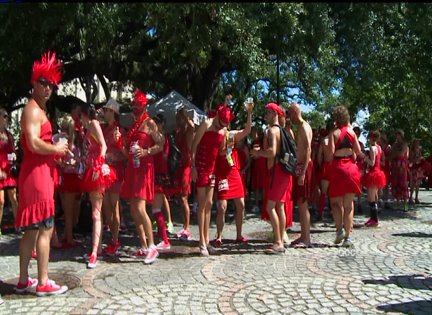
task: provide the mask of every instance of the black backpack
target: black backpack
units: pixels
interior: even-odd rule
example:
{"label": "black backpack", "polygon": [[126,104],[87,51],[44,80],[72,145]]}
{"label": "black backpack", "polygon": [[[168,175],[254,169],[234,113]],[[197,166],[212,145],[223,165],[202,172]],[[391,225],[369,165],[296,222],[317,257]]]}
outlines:
{"label": "black backpack", "polygon": [[281,141],[280,150],[279,154],[276,157],[280,164],[282,169],[289,174],[295,175],[296,171],[297,164],[296,145],[295,141],[287,131],[279,125],[272,125],[279,127],[280,131],[280,137]]}

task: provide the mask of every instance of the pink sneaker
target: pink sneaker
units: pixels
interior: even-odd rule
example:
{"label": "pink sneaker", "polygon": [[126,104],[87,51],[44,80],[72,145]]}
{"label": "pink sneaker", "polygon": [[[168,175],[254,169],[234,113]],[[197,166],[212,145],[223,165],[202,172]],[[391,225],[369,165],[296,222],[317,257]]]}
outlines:
{"label": "pink sneaker", "polygon": [[156,246],[157,250],[161,250],[161,251],[165,250],[169,250],[171,247],[170,243],[166,243],[163,241],[159,243]]}
{"label": "pink sneaker", "polygon": [[144,261],[145,264],[152,264],[156,259],[159,255],[158,251],[156,246],[152,246],[154,247],[150,248],[148,253]]}
{"label": "pink sneaker", "polygon": [[146,248],[140,248],[140,249],[132,253],[133,256],[138,257],[146,257],[148,254],[149,250]]}
{"label": "pink sneaker", "polygon": [[190,240],[191,238],[191,234],[189,230],[181,229],[183,230],[181,230],[177,233],[177,237],[182,240]]}
{"label": "pink sneaker", "polygon": [[90,269],[94,269],[96,267],[97,263],[97,256],[93,254],[89,257],[89,259],[87,263],[87,268]]}
{"label": "pink sneaker", "polygon": [[36,290],[36,295],[39,296],[59,295],[67,291],[69,287],[65,286],[62,286],[58,285],[53,281],[48,279],[45,285],[43,286],[37,285]]}
{"label": "pink sneaker", "polygon": [[378,222],[372,219],[369,220],[369,221],[364,224],[368,227],[376,227],[378,226]]}
{"label": "pink sneaker", "polygon": [[34,292],[38,283],[38,281],[37,279],[33,279],[29,277],[27,281],[27,283],[23,284],[19,282],[18,283],[14,289],[17,293]]}
{"label": "pink sneaker", "polygon": [[[83,255],[83,258],[87,261],[89,260],[92,254],[92,252],[88,253],[87,253]],[[103,252],[101,251],[99,252],[97,252],[97,257],[103,257]]]}

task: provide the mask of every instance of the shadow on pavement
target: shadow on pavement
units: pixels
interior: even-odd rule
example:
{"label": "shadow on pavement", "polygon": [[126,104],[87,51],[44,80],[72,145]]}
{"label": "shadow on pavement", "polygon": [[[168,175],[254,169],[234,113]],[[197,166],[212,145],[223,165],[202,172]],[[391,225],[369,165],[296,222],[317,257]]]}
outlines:
{"label": "shadow on pavement", "polygon": [[388,312],[396,312],[406,314],[418,315],[423,314],[429,314],[432,309],[432,300],[424,300],[422,301],[416,301],[401,303],[390,304],[380,305],[377,308],[378,310]]}
{"label": "shadow on pavement", "polygon": [[432,234],[425,233],[421,232],[410,232],[408,233],[396,233],[391,235],[394,236],[411,237],[428,238],[432,238]]}
{"label": "shadow on pavement", "polygon": [[390,284],[394,284],[400,287],[409,289],[426,290],[432,290],[432,277],[427,277],[421,274],[412,274],[410,275],[394,275],[383,278],[377,279],[362,279],[363,283],[368,284],[386,285]]}

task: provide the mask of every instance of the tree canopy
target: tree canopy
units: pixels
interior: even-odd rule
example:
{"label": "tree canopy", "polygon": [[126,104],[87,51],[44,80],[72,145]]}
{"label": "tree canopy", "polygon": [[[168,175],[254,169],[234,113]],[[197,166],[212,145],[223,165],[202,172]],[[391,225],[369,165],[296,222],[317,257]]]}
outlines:
{"label": "tree canopy", "polygon": [[[336,105],[345,104],[354,116],[359,110],[368,110],[370,116],[365,126],[367,130],[378,129],[391,134],[396,128],[403,128],[408,138],[418,137],[425,140],[431,129],[432,110],[429,105],[432,95],[430,50],[432,45],[432,4],[425,3],[192,3],[23,3],[0,5],[3,26],[0,30],[0,73],[3,85],[0,94],[0,102],[9,109],[30,90],[30,75],[32,63],[46,50],[55,50],[64,63],[64,83],[78,78],[86,93],[88,104],[95,99],[95,75],[101,82],[107,96],[115,84],[135,86],[161,98],[173,89],[187,97],[200,108],[207,109],[222,101],[224,88],[230,85],[238,105],[248,96],[253,96],[257,104],[278,100],[284,107],[293,100],[313,106],[323,117]],[[256,106],[256,114],[262,113],[264,106]],[[234,110],[242,114],[239,105]]]}

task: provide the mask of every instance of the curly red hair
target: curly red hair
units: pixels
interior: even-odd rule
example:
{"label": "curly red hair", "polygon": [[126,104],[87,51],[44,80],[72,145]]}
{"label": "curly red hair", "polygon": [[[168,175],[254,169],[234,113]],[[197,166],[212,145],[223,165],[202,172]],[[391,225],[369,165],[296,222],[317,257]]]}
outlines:
{"label": "curly red hair", "polygon": [[34,83],[42,77],[51,83],[57,86],[59,83],[62,77],[61,69],[62,65],[60,61],[56,59],[56,52],[47,51],[46,53],[42,54],[40,61],[36,60],[33,64],[32,74],[31,78],[31,82]]}

